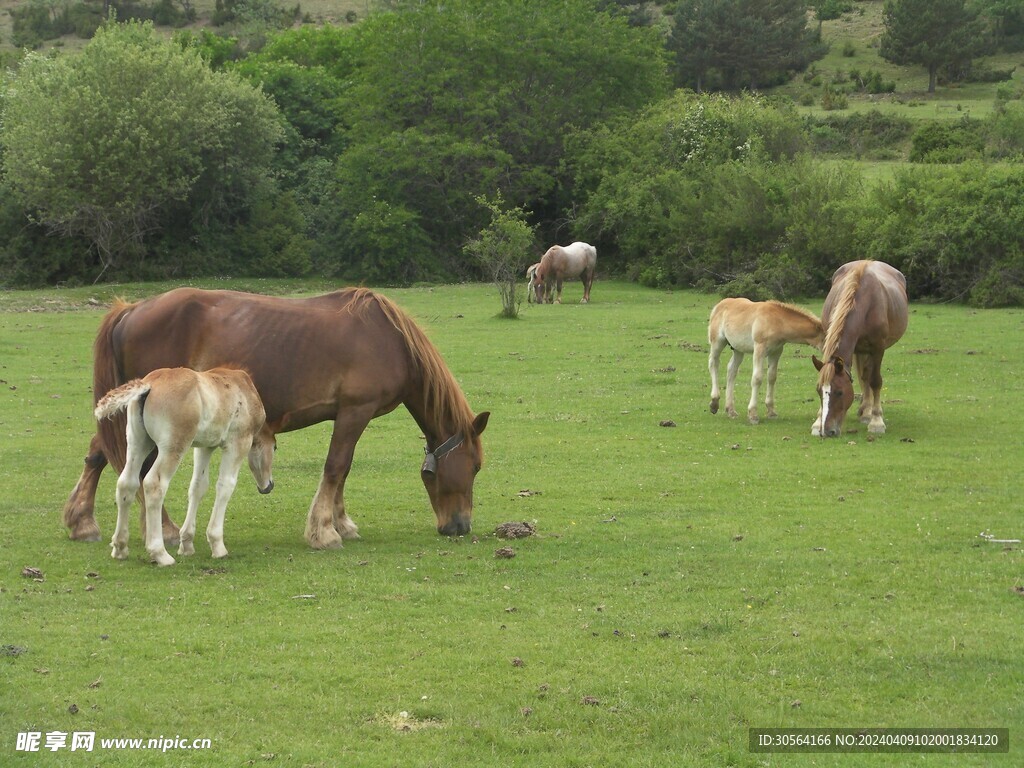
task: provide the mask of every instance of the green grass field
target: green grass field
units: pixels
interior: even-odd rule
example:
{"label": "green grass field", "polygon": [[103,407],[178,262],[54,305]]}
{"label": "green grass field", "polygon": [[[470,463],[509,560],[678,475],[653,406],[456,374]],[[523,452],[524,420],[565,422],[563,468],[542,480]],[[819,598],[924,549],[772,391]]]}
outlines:
{"label": "green grass field", "polygon": [[[339,551],[312,552],[302,538],[305,516],[318,480],[330,432],[323,426],[280,436],[273,495],[261,497],[244,469],[226,519],[227,560],[212,560],[204,540],[172,569],[149,566],[133,519],[130,560],[112,561],[107,543],[71,543],[60,521],[60,509],[77,478],[91,431],[91,343],[106,301],[118,291],[135,297],[170,287],[156,285],[0,294],[0,765],[556,766],[861,766],[922,764],[921,755],[839,754],[775,755],[748,752],[749,727],[1009,727],[1010,755],[931,756],[929,765],[1018,765],[1024,712],[1020,630],[1024,610],[1022,549],[978,537],[1021,538],[1019,366],[1014,362],[1024,325],[1021,310],[979,311],[948,305],[914,305],[907,336],[886,355],[884,400],[889,433],[872,440],[854,422],[840,439],[824,441],[809,436],[817,404],[808,349],[788,348],[780,368],[777,420],[756,426],[707,412],[706,319],[716,297],[598,281],[591,305],[579,306],[579,284],[567,286],[564,306],[527,307],[519,321],[499,321],[496,290],[476,285],[386,290],[423,325],[445,356],[475,409],[494,412],[484,438],[487,460],[477,482],[473,537],[441,539],[417,473],[423,455],[419,430],[403,409],[372,423],[360,442],[347,488],[347,506],[363,537]],[[19,732],[95,732],[95,751],[18,752]],[[211,739],[209,750],[103,750],[100,738]],[[100,485],[97,516],[106,541],[113,532],[115,476],[108,470]],[[506,543],[492,536],[495,525],[518,520],[536,521],[538,536]],[[190,467],[182,465],[167,500],[178,521],[183,517]],[[232,284],[277,293],[306,292],[321,286],[253,281]],[[736,392],[740,404],[749,396],[749,360]],[[494,550],[508,543],[517,557],[498,560]],[[200,531],[208,519],[212,490],[200,513]],[[42,582],[21,575],[26,566],[41,570]]]}

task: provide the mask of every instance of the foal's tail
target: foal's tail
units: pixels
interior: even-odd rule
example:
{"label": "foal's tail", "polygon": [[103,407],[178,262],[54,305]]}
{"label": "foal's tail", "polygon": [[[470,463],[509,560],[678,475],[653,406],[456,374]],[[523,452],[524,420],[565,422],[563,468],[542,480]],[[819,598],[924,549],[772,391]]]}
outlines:
{"label": "foal's tail", "polygon": [[95,418],[100,421],[107,419],[127,409],[131,403],[137,399],[145,397],[150,392],[152,385],[140,379],[135,379],[110,391],[99,400],[94,411]]}

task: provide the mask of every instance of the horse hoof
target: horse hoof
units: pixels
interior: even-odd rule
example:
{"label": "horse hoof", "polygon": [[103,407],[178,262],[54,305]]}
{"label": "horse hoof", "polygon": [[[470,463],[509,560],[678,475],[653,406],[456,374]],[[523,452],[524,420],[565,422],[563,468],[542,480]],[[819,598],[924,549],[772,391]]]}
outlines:
{"label": "horse hoof", "polygon": [[126,560],[128,557],[128,551],[127,547],[119,548],[115,546],[112,549],[111,553],[111,557],[116,560]]}
{"label": "horse hoof", "polygon": [[755,416],[753,417],[748,417],[749,424],[755,426],[759,424],[759,418]]}
{"label": "horse hoof", "polygon": [[712,415],[717,414],[719,407],[719,401],[713,400],[710,404],[710,411]]}
{"label": "horse hoof", "polygon": [[306,539],[309,546],[314,549],[339,549],[343,547],[343,540],[340,534],[332,527],[312,532],[307,531]]}
{"label": "horse hoof", "polygon": [[215,559],[225,558],[228,554],[227,548],[222,545],[218,547],[213,547],[211,550],[211,557]]}
{"label": "horse hoof", "polygon": [[184,542],[184,541],[180,543],[178,550],[178,554],[184,556],[190,556],[195,554],[194,545],[192,542]]}
{"label": "horse hoof", "polygon": [[871,423],[868,427],[868,432],[871,434],[883,434],[887,431],[884,423]]}
{"label": "horse hoof", "polygon": [[74,528],[70,529],[69,534],[70,539],[75,541],[90,542],[97,542],[101,540],[100,529],[94,519],[88,519],[80,518]]}
{"label": "horse hoof", "polygon": [[150,557],[151,561],[161,567],[165,567],[174,565],[176,561],[170,554],[165,551],[153,554]]}
{"label": "horse hoof", "polygon": [[180,543],[180,532],[178,528],[174,527],[163,527],[163,539],[166,546],[178,546]]}

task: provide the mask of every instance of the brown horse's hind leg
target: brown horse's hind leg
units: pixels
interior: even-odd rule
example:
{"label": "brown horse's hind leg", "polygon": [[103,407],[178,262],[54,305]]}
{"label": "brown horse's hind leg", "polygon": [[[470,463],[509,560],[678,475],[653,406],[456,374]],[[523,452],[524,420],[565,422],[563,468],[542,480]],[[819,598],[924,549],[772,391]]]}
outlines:
{"label": "brown horse's hind leg", "polygon": [[78,481],[64,507],[63,520],[68,529],[71,540],[92,542],[100,540],[100,530],[94,516],[95,496],[100,475],[108,462],[100,447],[99,435],[94,435],[90,443],[89,452],[85,459],[83,471]]}

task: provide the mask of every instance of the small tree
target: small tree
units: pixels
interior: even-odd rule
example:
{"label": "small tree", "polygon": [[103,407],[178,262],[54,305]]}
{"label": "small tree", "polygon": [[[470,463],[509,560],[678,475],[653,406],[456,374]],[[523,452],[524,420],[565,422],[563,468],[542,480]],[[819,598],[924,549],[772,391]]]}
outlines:
{"label": "small tree", "polygon": [[477,238],[468,243],[463,250],[477,261],[498,288],[502,303],[501,317],[513,319],[518,317],[522,296],[519,287],[524,258],[534,244],[534,228],[525,222],[526,213],[519,206],[508,210],[504,206],[502,197],[499,192],[494,200],[481,196],[477,197],[477,201],[491,212],[491,222],[481,230]]}
{"label": "small tree", "polygon": [[123,269],[138,266],[147,253],[143,241],[166,225],[169,211],[194,205],[198,228],[216,211],[237,209],[269,168],[275,144],[283,134],[276,107],[262,92],[230,73],[212,73],[197,52],[164,40],[149,23],[110,24],[103,27],[80,54],[55,57],[32,54],[7,78],[0,116],[6,180],[19,201],[37,222],[60,234],[83,237],[93,244],[100,265],[98,280],[108,268]]}
{"label": "small tree", "polygon": [[953,62],[969,60],[977,53],[981,40],[981,34],[976,12],[966,5],[966,0],[887,0],[883,12],[885,27],[880,46],[880,56],[894,64],[920,64],[928,70],[929,78],[928,93],[934,93],[940,67]]}

